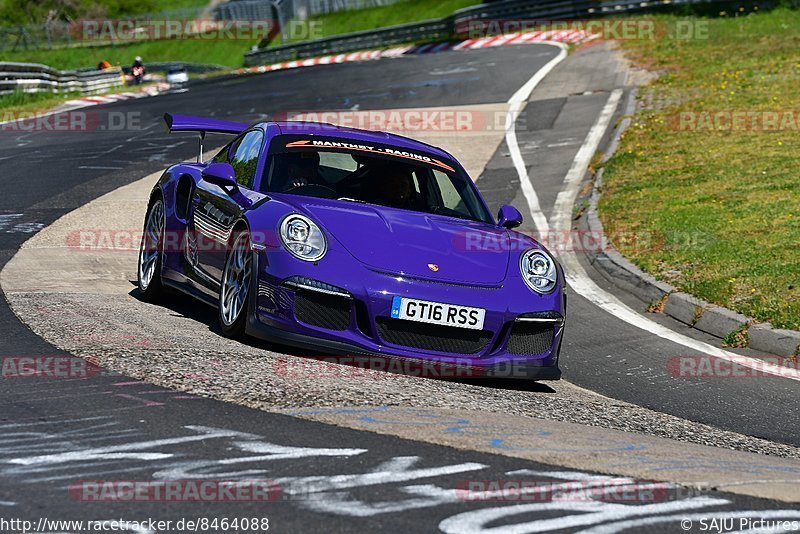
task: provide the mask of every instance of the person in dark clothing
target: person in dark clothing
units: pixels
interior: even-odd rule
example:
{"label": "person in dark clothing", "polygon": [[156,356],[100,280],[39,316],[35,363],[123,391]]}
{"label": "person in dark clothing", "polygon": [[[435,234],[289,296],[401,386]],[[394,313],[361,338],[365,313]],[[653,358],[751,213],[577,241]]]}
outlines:
{"label": "person in dark clothing", "polygon": [[145,68],[142,62],[142,58],[140,56],[136,56],[135,60],[131,68],[134,84],[141,84],[143,80],[145,73]]}

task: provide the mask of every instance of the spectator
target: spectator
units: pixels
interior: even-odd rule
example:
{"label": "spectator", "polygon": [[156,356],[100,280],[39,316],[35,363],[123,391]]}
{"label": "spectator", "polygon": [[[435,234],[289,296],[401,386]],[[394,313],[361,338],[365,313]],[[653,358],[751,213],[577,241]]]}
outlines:
{"label": "spectator", "polygon": [[145,73],[145,68],[142,62],[142,58],[140,56],[136,56],[135,60],[132,66],[131,70],[133,78],[134,84],[141,84],[143,80]]}

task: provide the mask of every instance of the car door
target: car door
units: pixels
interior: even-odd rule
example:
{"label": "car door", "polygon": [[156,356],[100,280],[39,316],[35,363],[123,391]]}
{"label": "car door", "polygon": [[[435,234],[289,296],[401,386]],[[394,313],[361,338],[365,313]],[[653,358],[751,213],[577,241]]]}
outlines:
{"label": "car door", "polygon": [[[200,180],[194,202],[194,222],[197,238],[197,260],[199,273],[204,280],[205,285],[214,291],[218,290],[228,246],[228,242],[233,226],[243,213],[243,208],[231,198],[229,194],[219,186]],[[251,197],[259,158],[264,138],[264,132],[258,128],[244,133],[223,149],[211,162],[228,162],[234,168],[236,179],[242,194]]]}

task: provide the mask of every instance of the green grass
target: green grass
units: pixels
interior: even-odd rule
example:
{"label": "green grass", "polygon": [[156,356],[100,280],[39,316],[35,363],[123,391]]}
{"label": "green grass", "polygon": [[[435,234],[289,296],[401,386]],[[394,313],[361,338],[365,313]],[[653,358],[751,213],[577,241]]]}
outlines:
{"label": "green grass", "polygon": [[77,94],[63,94],[59,95],[50,93],[27,93],[17,89],[14,93],[0,95],[0,121],[8,120],[15,117],[18,112],[36,112],[56,106],[65,100],[77,96]]}
{"label": "green grass", "polygon": [[[66,93],[32,93],[24,92],[19,89],[12,93],[4,95],[0,95],[0,122],[20,118],[19,113],[29,113],[42,112],[53,109],[67,100],[85,96],[78,92]],[[100,95],[128,90],[137,91],[153,84],[145,84],[134,88],[116,87],[103,92],[95,93],[95,95]]]}
{"label": "green grass", "polygon": [[[709,128],[693,131],[680,128],[679,113],[746,111],[790,113],[800,119],[800,11],[780,10],[735,18],[708,18],[709,38],[701,40],[626,41],[622,44],[637,63],[662,72],[661,78],[639,92],[646,103],[624,135],[618,151],[605,166],[605,188],[600,205],[600,215],[611,238],[620,251],[645,270],[687,292],[783,328],[800,329],[800,201],[800,173],[797,166],[800,149],[800,124],[794,122],[781,131],[766,131],[757,127],[731,131]],[[676,19],[661,17],[666,23]]]}
{"label": "green grass", "polygon": [[170,40],[148,41],[103,46],[77,47],[48,50],[33,50],[3,53],[3,61],[42,63],[60,69],[72,69],[96,66],[103,59],[108,60],[113,65],[130,65],[136,55],[142,56],[146,66],[148,62],[178,61],[214,64],[231,67],[239,67],[243,65],[244,55],[256,42],[241,40],[207,40],[174,39]]}

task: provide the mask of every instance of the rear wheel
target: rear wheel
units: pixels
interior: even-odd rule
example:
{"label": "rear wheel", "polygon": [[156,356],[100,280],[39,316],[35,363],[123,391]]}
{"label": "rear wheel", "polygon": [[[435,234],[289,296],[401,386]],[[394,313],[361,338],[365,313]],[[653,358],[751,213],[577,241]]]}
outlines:
{"label": "rear wheel", "polygon": [[252,256],[250,236],[246,231],[241,231],[233,236],[231,245],[227,253],[225,265],[223,272],[219,298],[219,322],[224,335],[231,337],[238,337],[244,334],[247,320],[247,314],[252,276]]}
{"label": "rear wheel", "polygon": [[153,302],[159,299],[163,294],[163,287],[161,279],[161,273],[163,261],[163,242],[165,223],[165,211],[162,199],[157,199],[149,207],[145,220],[144,230],[140,246],[137,274],[138,286],[145,301]]}

